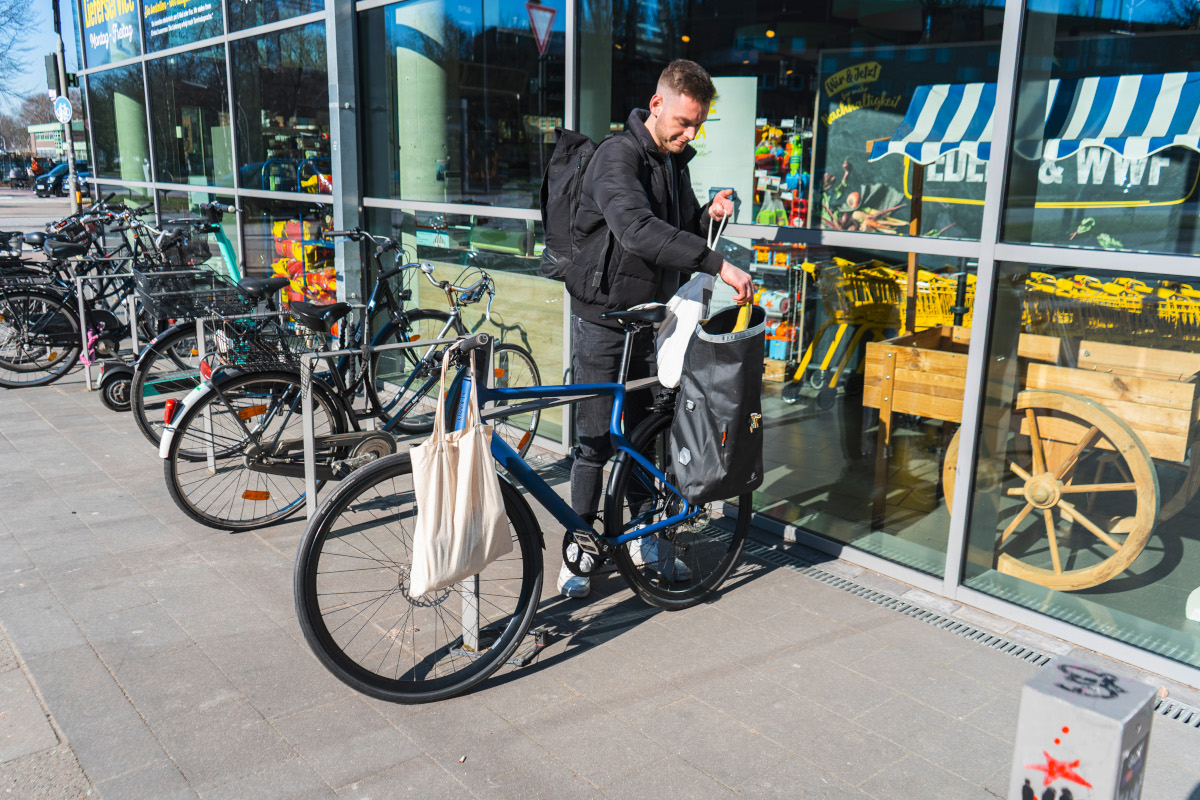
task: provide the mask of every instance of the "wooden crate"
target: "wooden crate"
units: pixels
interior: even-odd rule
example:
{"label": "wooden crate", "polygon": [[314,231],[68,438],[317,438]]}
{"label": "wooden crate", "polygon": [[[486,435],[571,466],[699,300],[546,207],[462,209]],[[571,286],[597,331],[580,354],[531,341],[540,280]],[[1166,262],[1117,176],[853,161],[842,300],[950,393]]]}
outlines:
{"label": "wooden crate", "polygon": [[790,377],[786,361],[774,359],[764,359],[764,373],[763,377],[765,381],[782,382],[787,381]]}
{"label": "wooden crate", "polygon": [[961,421],[961,410],[964,393],[970,328],[941,326],[885,341],[869,343],[866,348],[863,405],[879,409],[886,414],[902,413],[955,422]]}

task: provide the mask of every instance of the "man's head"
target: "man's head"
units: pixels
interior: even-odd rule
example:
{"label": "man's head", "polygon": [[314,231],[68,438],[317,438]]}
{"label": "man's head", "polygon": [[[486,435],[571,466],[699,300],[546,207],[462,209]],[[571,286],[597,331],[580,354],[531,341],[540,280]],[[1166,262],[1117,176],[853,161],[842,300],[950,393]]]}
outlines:
{"label": "man's head", "polygon": [[662,72],[649,106],[650,116],[646,125],[661,153],[681,153],[696,134],[707,118],[710,106],[717,93],[711,78],[703,68],[689,60],[680,59],[672,62]]}

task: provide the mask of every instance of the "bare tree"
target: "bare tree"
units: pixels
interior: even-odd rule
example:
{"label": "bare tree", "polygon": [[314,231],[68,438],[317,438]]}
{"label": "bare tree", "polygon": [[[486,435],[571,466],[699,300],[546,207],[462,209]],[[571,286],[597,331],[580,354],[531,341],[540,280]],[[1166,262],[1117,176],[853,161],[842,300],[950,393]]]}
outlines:
{"label": "bare tree", "polygon": [[23,98],[20,103],[17,115],[28,125],[52,123],[57,121],[53,111],[53,105],[44,94],[36,94]]}
{"label": "bare tree", "polygon": [[0,0],[0,98],[17,99],[13,89],[27,72],[23,57],[30,49],[26,41],[30,25],[34,20],[29,0]]}
{"label": "bare tree", "polygon": [[30,140],[26,125],[19,117],[4,113],[0,113],[0,150],[11,152],[24,152],[29,150]]}

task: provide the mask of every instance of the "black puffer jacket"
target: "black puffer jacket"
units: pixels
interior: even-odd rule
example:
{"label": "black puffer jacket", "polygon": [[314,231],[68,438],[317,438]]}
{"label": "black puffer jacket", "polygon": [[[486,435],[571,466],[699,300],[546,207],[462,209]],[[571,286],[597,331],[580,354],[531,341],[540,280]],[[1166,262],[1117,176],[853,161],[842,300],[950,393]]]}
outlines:
{"label": "black puffer jacket", "polygon": [[[697,270],[717,275],[724,259],[708,247],[700,231],[709,206],[701,207],[692,190],[687,165],[696,152],[690,146],[674,158],[679,177],[679,198],[670,197],[669,155],[659,152],[645,124],[650,112],[636,108],[629,117],[626,131],[601,143],[588,167],[572,232],[578,255],[565,280],[574,314],[595,323],[617,328],[612,322],[600,322],[598,315],[607,310],[624,309],[642,303],[666,300],[680,283],[680,275],[664,275],[664,270],[675,270],[685,279]],[[672,225],[678,205],[680,226]]]}

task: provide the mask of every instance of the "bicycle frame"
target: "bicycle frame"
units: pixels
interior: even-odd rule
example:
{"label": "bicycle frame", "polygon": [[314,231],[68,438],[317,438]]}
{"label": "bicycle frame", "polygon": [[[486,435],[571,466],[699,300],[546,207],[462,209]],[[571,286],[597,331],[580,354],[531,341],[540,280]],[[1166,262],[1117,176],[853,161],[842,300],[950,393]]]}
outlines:
{"label": "bicycle frame", "polygon": [[[574,397],[574,402],[596,396],[613,396],[609,433],[616,450],[625,453],[676,496],[682,504],[680,513],[663,520],[611,537],[599,534],[554,491],[502,437],[492,436],[491,452],[494,459],[569,531],[588,534],[614,547],[673,526],[697,516],[700,509],[692,505],[654,464],[633,448],[620,428],[627,386],[620,383],[549,385],[515,388],[488,388],[485,381],[479,381],[477,390],[480,407],[489,402],[524,400],[556,400]],[[456,376],[447,393],[448,398],[457,398],[454,414],[454,430],[461,429],[467,410],[472,378],[464,368]],[[488,420],[524,412],[529,408],[516,406],[488,410],[483,416]]]}

